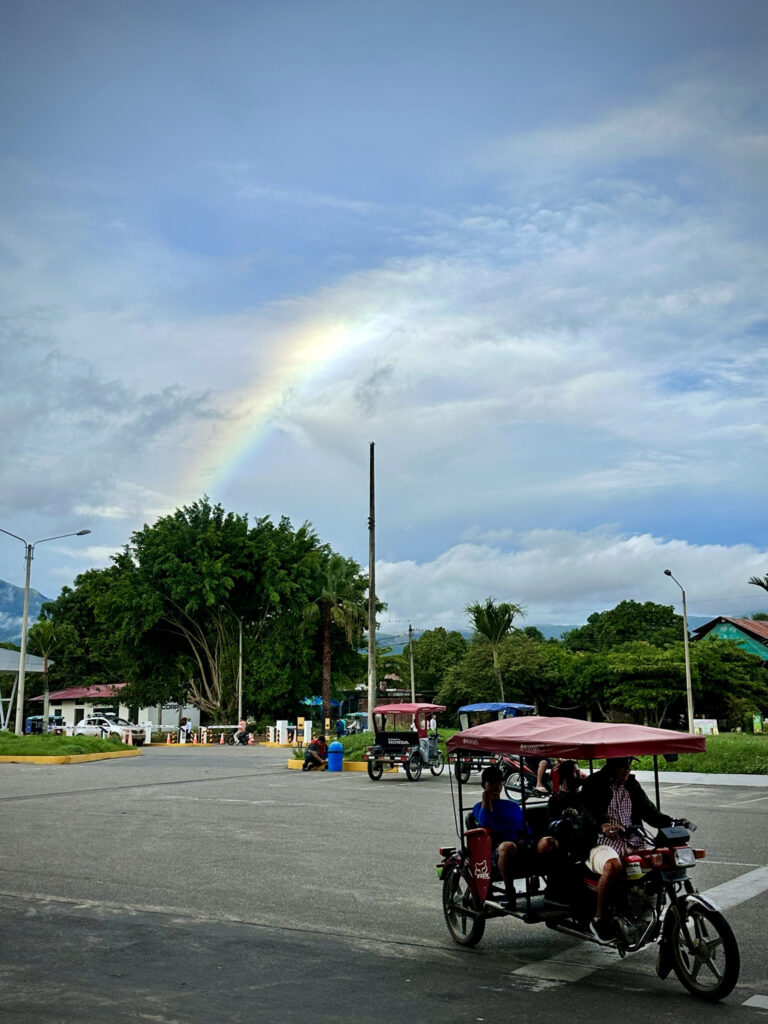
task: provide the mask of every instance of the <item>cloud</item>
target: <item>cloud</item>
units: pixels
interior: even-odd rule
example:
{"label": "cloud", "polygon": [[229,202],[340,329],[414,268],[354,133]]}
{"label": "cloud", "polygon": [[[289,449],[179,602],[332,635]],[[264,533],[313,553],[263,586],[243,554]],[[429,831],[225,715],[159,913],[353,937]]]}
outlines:
{"label": "cloud", "polygon": [[604,526],[584,533],[553,530],[533,530],[519,536],[514,547],[489,543],[464,543],[455,545],[430,562],[402,561],[396,562],[376,561],[377,593],[389,605],[381,620],[384,631],[420,616],[419,628],[445,627],[466,628],[466,605],[490,595],[525,606],[527,622],[583,623],[590,613],[610,608],[626,599],[672,604],[680,610],[680,591],[662,572],[668,567],[686,589],[689,614],[740,616],[766,606],[757,589],[746,583],[750,576],[763,574],[768,563],[768,550],[761,551],[749,545],[695,545],[682,540],[664,540],[649,534],[628,536]]}

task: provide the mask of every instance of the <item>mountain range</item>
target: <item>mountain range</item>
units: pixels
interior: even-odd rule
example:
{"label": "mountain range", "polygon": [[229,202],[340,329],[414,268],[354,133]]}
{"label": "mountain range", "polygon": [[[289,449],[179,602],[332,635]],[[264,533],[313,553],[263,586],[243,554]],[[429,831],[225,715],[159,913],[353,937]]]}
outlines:
{"label": "mountain range", "polygon": [[[0,579],[0,642],[20,643],[23,609],[24,589]],[[28,615],[28,624],[34,623],[38,618],[42,604],[51,599],[30,588]]]}

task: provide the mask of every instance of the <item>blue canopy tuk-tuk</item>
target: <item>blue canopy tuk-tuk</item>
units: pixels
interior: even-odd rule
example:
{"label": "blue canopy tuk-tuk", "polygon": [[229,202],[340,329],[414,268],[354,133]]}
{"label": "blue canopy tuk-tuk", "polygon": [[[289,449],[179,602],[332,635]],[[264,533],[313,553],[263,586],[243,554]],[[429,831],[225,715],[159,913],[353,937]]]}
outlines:
{"label": "blue canopy tuk-tuk", "polygon": [[[535,709],[533,705],[519,703],[499,702],[480,702],[462,706],[457,710],[460,731],[492,721],[508,719],[515,717],[531,715],[535,713]],[[454,771],[457,777],[464,783],[468,781],[472,771],[481,771],[487,764],[492,763],[495,759],[486,755],[479,757],[472,757],[463,754],[457,756],[454,765]]]}

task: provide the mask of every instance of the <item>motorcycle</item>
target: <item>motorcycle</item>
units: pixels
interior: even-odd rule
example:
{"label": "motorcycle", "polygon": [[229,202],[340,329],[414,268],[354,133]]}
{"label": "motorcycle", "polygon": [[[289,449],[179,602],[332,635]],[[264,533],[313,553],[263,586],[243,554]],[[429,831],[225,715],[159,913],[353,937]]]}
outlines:
{"label": "motorcycle", "polygon": [[[543,787],[546,792],[542,794],[537,792],[537,773],[524,757],[506,754],[500,758],[499,764],[503,773],[505,794],[508,799],[519,800],[521,795],[521,789],[524,784],[527,797],[532,798],[538,797],[546,799],[557,790],[557,774],[561,758],[554,761],[550,758],[545,759],[549,762],[543,778]],[[539,758],[532,758],[536,763]]]}
{"label": "motorcycle", "polygon": [[226,736],[226,745],[249,745],[249,735],[248,732],[241,734],[236,737],[236,733],[231,733]]}
{"label": "motorcycle", "polygon": [[[437,872],[442,881],[442,908],[450,935],[460,946],[475,946],[481,940],[488,920],[510,916],[526,924],[542,923],[553,930],[614,949],[620,958],[655,943],[657,950],[656,972],[663,980],[673,972],[691,995],[710,1002],[725,998],[737,983],[740,967],[739,948],[732,929],[716,905],[698,891],[688,873],[706,853],[690,846],[691,823],[679,818],[653,835],[636,826],[632,830],[642,843],[623,856],[624,878],[614,891],[611,937],[601,938],[591,932],[590,924],[595,912],[598,878],[581,865],[571,864],[558,892],[567,898],[555,902],[541,894],[540,875],[527,875],[512,899],[492,863],[492,839],[489,829],[478,828],[471,811],[463,818],[462,785],[458,779],[458,813],[460,846],[441,847]],[[448,740],[449,758],[457,751],[500,750],[520,755],[535,744],[536,752],[589,759],[627,754],[631,745],[640,753],[654,754],[656,805],[660,805],[657,755],[704,750],[704,737],[642,727],[539,718],[490,723],[457,735]],[[554,832],[563,847],[567,847],[568,818],[551,826],[543,805],[528,806],[524,789],[520,805],[535,838]],[[548,884],[556,881],[553,869]]]}

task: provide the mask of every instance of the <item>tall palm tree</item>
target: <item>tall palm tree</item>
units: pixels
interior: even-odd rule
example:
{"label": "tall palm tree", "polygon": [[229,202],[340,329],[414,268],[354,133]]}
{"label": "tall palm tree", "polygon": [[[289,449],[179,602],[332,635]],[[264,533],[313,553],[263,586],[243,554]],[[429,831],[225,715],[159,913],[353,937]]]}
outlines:
{"label": "tall palm tree", "polygon": [[468,605],[466,609],[476,633],[484,637],[490,644],[492,652],[494,671],[499,686],[501,701],[505,700],[504,690],[499,661],[499,649],[501,642],[513,629],[513,620],[516,615],[521,616],[525,614],[523,607],[516,604],[505,602],[496,603],[493,597],[489,595],[484,604],[477,603]]}
{"label": "tall palm tree", "polygon": [[768,574],[763,578],[752,576],[748,581],[749,584],[758,586],[768,591]]}
{"label": "tall palm tree", "polygon": [[316,597],[304,607],[304,616],[310,622],[317,623],[322,633],[322,721],[331,717],[331,629],[334,624],[343,629],[351,645],[367,620],[367,607],[364,596],[365,579],[361,575],[360,567],[353,559],[349,559],[333,552],[321,563],[316,582]]}

